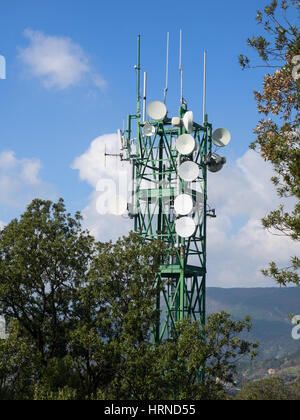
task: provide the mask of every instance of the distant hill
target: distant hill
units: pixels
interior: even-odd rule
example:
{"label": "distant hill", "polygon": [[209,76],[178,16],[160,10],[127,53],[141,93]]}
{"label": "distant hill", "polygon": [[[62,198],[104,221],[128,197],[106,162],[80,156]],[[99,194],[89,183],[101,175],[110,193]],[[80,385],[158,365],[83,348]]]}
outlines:
{"label": "distant hill", "polygon": [[234,288],[230,289],[212,288],[207,288],[207,313],[219,312],[223,310],[229,313],[236,319],[241,319],[250,314],[252,320],[253,328],[247,339],[261,342],[259,359],[278,359],[283,358],[290,354],[300,351],[300,340],[296,341],[291,337],[292,327],[291,321],[289,318],[289,314],[300,315],[300,288],[292,287],[294,288]]}
{"label": "distant hill", "polygon": [[[250,363],[240,363],[238,370],[238,383],[242,384],[245,380],[250,381],[267,378],[273,375],[279,376],[283,379],[285,383],[292,383],[300,377],[300,350],[295,353],[276,360],[272,359],[270,360],[266,360],[254,361]],[[270,371],[274,371],[271,374]]]}

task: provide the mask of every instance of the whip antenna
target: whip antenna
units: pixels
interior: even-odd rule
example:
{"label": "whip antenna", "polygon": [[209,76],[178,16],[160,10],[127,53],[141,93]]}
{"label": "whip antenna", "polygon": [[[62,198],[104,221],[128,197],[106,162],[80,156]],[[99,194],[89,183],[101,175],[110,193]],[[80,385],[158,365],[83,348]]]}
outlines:
{"label": "whip antenna", "polygon": [[181,104],[184,104],[183,95],[183,76],[182,59],[182,30],[180,30],[180,47],[179,64],[179,69],[181,77]]}
{"label": "whip antenna", "polygon": [[167,43],[166,60],[166,86],[164,90],[164,104],[166,104],[166,99],[168,88],[168,81],[169,63],[169,43],[170,35],[168,31],[167,36]]}
{"label": "whip antenna", "polygon": [[203,89],[203,125],[205,121],[206,105],[206,61],[207,53],[208,52],[204,51],[204,72]]}
{"label": "whip antenna", "polygon": [[148,73],[144,72],[144,82],[143,99],[143,121],[147,120],[146,119],[146,102],[147,86],[147,74]]}

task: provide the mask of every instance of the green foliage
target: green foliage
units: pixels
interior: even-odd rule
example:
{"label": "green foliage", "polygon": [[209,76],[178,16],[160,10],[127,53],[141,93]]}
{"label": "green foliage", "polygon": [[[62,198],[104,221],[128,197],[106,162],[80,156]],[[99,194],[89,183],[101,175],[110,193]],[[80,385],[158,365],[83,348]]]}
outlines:
{"label": "green foliage", "polygon": [[72,400],[77,400],[77,393],[75,389],[72,389],[67,386],[63,388],[56,391],[52,391],[52,390],[44,386],[38,386],[37,383],[34,387],[34,398],[32,398],[36,401],[55,400],[61,401]]}
{"label": "green foliage", "polygon": [[74,299],[76,300],[77,289],[84,280],[94,252],[94,239],[81,229],[79,213],[73,218],[65,212],[65,208],[62,200],[55,204],[48,201],[34,200],[27,210],[21,217],[20,221],[14,220],[0,233],[0,300],[1,310],[7,318],[17,320],[34,342],[45,366],[49,358],[65,356],[68,332],[73,326],[72,312]]}
{"label": "green foliage", "polygon": [[[273,0],[269,5],[265,6],[264,10],[257,11],[256,20],[258,24],[264,28],[264,36],[260,35],[253,36],[247,39],[247,44],[257,52],[262,61],[262,64],[254,67],[273,67],[278,68],[277,64],[272,66],[276,60],[285,60],[289,55],[297,53],[297,44],[299,41],[299,30],[296,22],[294,23],[289,21],[289,12],[293,13],[295,9],[295,13],[299,8],[299,2],[296,0],[282,0],[284,1]],[[240,55],[239,57],[239,61],[243,69],[252,67],[250,65],[251,61],[248,56]]]}
{"label": "green foliage", "polygon": [[[292,22],[297,19],[297,13],[300,9],[299,1],[287,0],[280,1],[274,0],[262,11],[258,11],[256,19],[258,23],[264,30],[264,36],[255,36],[248,40],[248,46],[255,50],[263,64],[253,67],[262,67],[275,68],[274,73],[265,75],[262,92],[254,91],[258,112],[265,117],[259,121],[254,131],[257,137],[250,147],[259,152],[264,160],[269,161],[272,165],[276,175],[272,179],[280,197],[290,198],[295,210],[286,211],[282,204],[278,210],[273,211],[262,220],[264,228],[277,235],[289,236],[293,241],[299,241],[300,233],[300,133],[299,128],[300,90],[300,76],[296,66],[300,59],[300,35],[298,25]],[[269,268],[262,271],[264,275],[272,278],[280,284],[285,285],[289,283],[300,284],[299,271],[299,259],[294,255],[288,267],[278,268],[275,262],[271,262]],[[243,69],[252,67],[250,58],[242,55],[238,59]]]}
{"label": "green foliage", "polygon": [[290,399],[295,400],[300,400],[300,376],[297,381],[291,385],[290,385],[289,389],[290,395]]}
{"label": "green foliage", "polygon": [[262,401],[266,400],[269,401],[292,400],[300,400],[300,377],[297,382],[292,385],[285,385],[282,379],[278,377],[274,377],[265,379],[254,382],[250,382],[245,384],[242,389],[238,396],[237,400],[258,400]]}
{"label": "green foliage", "polygon": [[198,322],[191,322],[187,319],[177,324],[177,339],[164,344],[162,360],[166,374],[165,381],[167,385],[172,391],[170,398],[205,400],[227,399],[224,390],[225,385],[234,384],[234,376],[237,362],[244,356],[249,354],[254,358],[257,354],[258,343],[254,344],[242,340],[238,337],[244,331],[249,331],[251,327],[249,319],[239,322],[233,321],[228,313],[222,312],[208,317],[206,324],[200,326]]}
{"label": "green foliage", "polygon": [[36,349],[26,332],[20,328],[19,323],[15,321],[10,324],[10,334],[6,340],[0,340],[0,400],[15,399],[31,399],[33,396],[33,389],[34,385],[38,379],[41,368],[40,358],[36,353]]}
{"label": "green foliage", "polygon": [[[82,230],[80,216],[67,214],[62,200],[52,203],[48,201],[34,200],[19,220],[13,220],[0,234],[0,313],[4,315],[8,323],[9,333],[8,340],[0,340],[0,399],[68,400],[105,399],[225,399],[224,384],[232,382],[236,360],[250,353],[254,356],[257,346],[239,339],[239,335],[250,328],[249,320],[238,322],[232,321],[228,314],[223,313],[211,316],[205,326],[185,320],[178,325],[173,338],[158,345],[153,345],[152,328],[159,315],[155,305],[157,297],[165,284],[156,284],[156,273],[164,255],[164,245],[158,241],[145,241],[140,235],[132,233],[114,243],[98,243],[86,232]],[[205,376],[199,383],[199,375]]]}

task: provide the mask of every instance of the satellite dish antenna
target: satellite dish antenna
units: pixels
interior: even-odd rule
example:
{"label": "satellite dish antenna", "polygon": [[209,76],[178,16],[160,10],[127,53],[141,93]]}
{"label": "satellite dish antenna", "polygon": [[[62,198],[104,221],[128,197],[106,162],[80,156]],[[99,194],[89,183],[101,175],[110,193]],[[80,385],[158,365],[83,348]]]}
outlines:
{"label": "satellite dish antenna", "polygon": [[155,134],[155,127],[152,125],[148,123],[146,123],[143,127],[143,135],[146,137],[150,137]]}
{"label": "satellite dish antenna", "polygon": [[150,103],[149,104],[147,108],[147,112],[151,119],[156,120],[164,120],[167,114],[167,109],[164,103],[159,101],[154,101]]}
{"label": "satellite dish antenna", "polygon": [[183,217],[178,219],[177,219],[175,223],[175,228],[176,232],[179,236],[184,238],[188,238],[194,235],[196,229],[196,225],[193,219],[189,217]]}
{"label": "satellite dish antenna", "polygon": [[194,122],[193,112],[191,111],[187,111],[189,112],[186,112],[183,118],[183,124],[187,132],[189,133],[193,131],[193,120]]}
{"label": "satellite dish antenna", "polygon": [[174,202],[174,207],[177,214],[185,216],[192,212],[194,204],[193,205],[193,200],[191,196],[187,194],[182,194],[178,196],[177,196]]}
{"label": "satellite dish antenna", "polygon": [[196,148],[196,143],[194,138],[189,134],[183,134],[178,137],[176,141],[176,148],[179,153],[183,155],[189,155],[194,152],[194,151]]}
{"label": "satellite dish antenna", "polygon": [[222,157],[216,154],[211,154],[210,156],[209,154],[206,160],[207,166],[209,171],[215,173],[220,171],[223,167],[226,162],[226,158],[224,157]]}
{"label": "satellite dish antenna", "polygon": [[185,161],[179,166],[178,173],[181,179],[187,182],[191,182],[194,181],[198,178],[199,174],[199,167],[197,163],[190,161]]}
{"label": "satellite dish antenna", "polygon": [[114,215],[116,216],[120,216],[124,214],[126,212],[127,208],[127,201],[123,196],[117,195],[119,196],[115,196],[110,202],[109,207],[109,213]]}
{"label": "satellite dish antenna", "polygon": [[212,142],[218,147],[222,147],[226,146],[230,143],[231,139],[231,135],[229,131],[225,128],[219,128],[215,130],[212,135]]}

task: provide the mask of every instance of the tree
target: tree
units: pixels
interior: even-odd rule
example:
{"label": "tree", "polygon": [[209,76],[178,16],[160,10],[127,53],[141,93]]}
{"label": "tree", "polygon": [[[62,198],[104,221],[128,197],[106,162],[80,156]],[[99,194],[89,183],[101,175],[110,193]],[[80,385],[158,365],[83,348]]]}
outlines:
{"label": "tree", "polygon": [[[300,240],[300,141],[299,116],[300,96],[299,92],[300,84],[299,66],[300,62],[300,36],[297,24],[292,22],[297,18],[297,12],[300,8],[298,1],[289,0],[278,1],[274,0],[262,11],[258,11],[256,18],[259,25],[263,26],[265,32],[264,36],[254,36],[248,40],[248,46],[257,52],[261,60],[261,64],[253,67],[264,67],[275,70],[265,75],[262,92],[254,91],[258,112],[265,116],[258,123],[254,131],[257,137],[250,147],[259,152],[264,160],[268,161],[272,164],[275,174],[272,180],[277,189],[278,195],[283,198],[290,198],[290,205],[294,207],[290,212],[283,204],[277,209],[269,213],[262,221],[263,227],[274,234],[286,236],[297,242]],[[300,261],[299,256],[292,256],[289,267],[279,268],[275,262],[271,262],[268,269],[262,270],[263,274],[272,278],[278,283],[284,285],[291,283],[299,285],[300,281],[299,275]],[[253,68],[248,57],[241,55],[239,59],[242,68]]]}
{"label": "tree", "polygon": [[210,400],[227,399],[226,390],[228,385],[233,385],[235,381],[236,367],[240,359],[248,355],[254,358],[257,354],[258,343],[250,343],[240,338],[241,333],[251,330],[250,318],[247,318],[243,321],[235,321],[225,312],[209,315],[205,326],[196,321],[192,322],[187,318],[177,325],[176,339],[165,343],[165,348],[162,348],[163,356],[162,362],[165,374],[165,382],[169,388],[169,397],[187,400]]}
{"label": "tree", "polygon": [[[62,199],[55,203],[35,199],[19,219],[14,219],[0,234],[0,312],[8,320],[9,334],[8,340],[0,340],[0,399],[101,399],[225,399],[224,385],[233,381],[236,361],[241,357],[251,353],[255,356],[257,345],[239,339],[239,335],[250,327],[249,319],[239,322],[232,321],[227,313],[210,316],[205,326],[187,319],[178,324],[173,337],[157,345],[153,344],[152,329],[159,315],[155,302],[165,283],[156,284],[156,274],[165,254],[163,242],[147,241],[139,235],[134,233],[113,243],[99,243],[81,228],[81,216],[77,214],[73,217],[67,213]],[[199,374],[205,379],[199,382]]]}
{"label": "tree", "polygon": [[90,396],[98,394],[110,399],[130,399],[134,395],[136,399],[149,398],[153,395],[152,389],[156,386],[155,377],[157,362],[155,358],[157,354],[153,349],[151,333],[151,328],[157,320],[158,312],[154,307],[159,289],[156,285],[155,278],[164,253],[164,245],[159,241],[146,242],[140,235],[132,233],[128,237],[120,239],[114,244],[110,243],[97,243],[97,253],[90,267],[88,282],[82,286],[78,292],[79,296],[77,311],[80,321],[77,328],[72,331],[70,338],[70,352],[73,362],[73,366],[78,373],[83,394]]}
{"label": "tree", "polygon": [[[81,216],[77,213],[73,219],[70,214],[66,214],[63,199],[54,204],[49,201],[34,200],[19,220],[12,220],[0,233],[0,313],[4,314],[8,322],[17,322],[19,339],[24,340],[24,347],[28,342],[31,347],[31,353],[38,357],[36,376],[42,377],[42,370],[50,369],[51,360],[62,359],[68,354],[68,337],[74,326],[75,319],[73,306],[77,298],[77,290],[81,283],[85,281],[91,259],[95,251],[93,238],[81,229]],[[33,392],[33,388],[28,387],[28,393]],[[61,378],[63,384],[64,378]]]}
{"label": "tree", "polygon": [[295,400],[300,400],[300,376],[294,383],[290,385],[289,389],[290,391],[290,399]]}
{"label": "tree", "polygon": [[17,322],[12,322],[10,325],[10,333],[5,341],[0,339],[0,400],[17,399],[28,399],[32,394],[33,385],[38,381],[39,375],[39,371],[41,370],[40,359],[36,354],[36,349],[29,337],[25,334],[20,334],[20,329]]}
{"label": "tree", "polygon": [[0,300],[1,310],[7,318],[17,320],[19,324],[33,339],[42,358],[42,363],[46,366],[48,358],[65,355],[66,348],[66,340],[67,332],[72,326],[72,305],[77,288],[85,279],[91,259],[95,251],[93,238],[86,232],[82,231],[80,220],[81,216],[77,213],[74,218],[65,213],[65,208],[62,200],[54,204],[48,201],[34,200],[30,205],[19,221],[15,219],[0,232]]}
{"label": "tree", "polygon": [[238,396],[238,400],[274,400],[272,401],[281,400],[288,400],[288,394],[281,379],[277,377],[252,382],[246,383],[241,391]]}
{"label": "tree", "polygon": [[264,400],[268,401],[293,400],[300,400],[300,386],[299,388],[300,381],[296,382],[295,384],[289,385],[284,384],[283,380],[279,377],[274,377],[272,378],[264,379],[254,382],[249,382],[245,384],[242,389],[237,398],[239,400]]}

